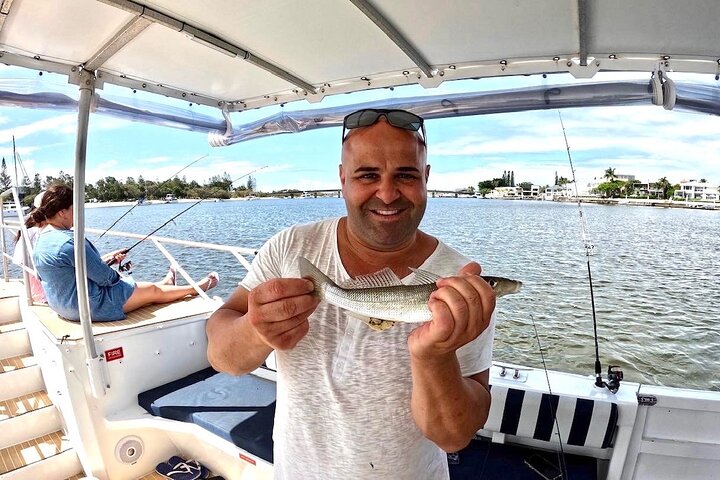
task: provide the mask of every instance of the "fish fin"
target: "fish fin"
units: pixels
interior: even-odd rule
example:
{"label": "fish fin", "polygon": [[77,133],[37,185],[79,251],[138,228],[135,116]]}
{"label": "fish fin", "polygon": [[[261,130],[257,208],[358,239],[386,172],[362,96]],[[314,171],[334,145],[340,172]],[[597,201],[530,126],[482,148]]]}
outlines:
{"label": "fish fin", "polygon": [[314,264],[304,257],[298,257],[298,265],[301,277],[311,279],[315,285],[317,291],[322,284],[326,283],[334,287],[338,286],[331,279],[317,268]]}
{"label": "fish fin", "polygon": [[416,285],[429,284],[434,284],[437,280],[441,278],[440,276],[427,270],[417,269],[411,267],[410,269],[413,273],[414,277],[410,283]]}
{"label": "fish fin", "polygon": [[346,316],[350,319],[358,320],[362,322],[372,329],[378,331],[384,331],[394,326],[396,322],[395,321],[385,320],[364,316],[360,315],[350,312],[346,311]]}
{"label": "fish fin", "polygon": [[385,268],[372,274],[358,276],[342,284],[344,288],[372,288],[402,285],[402,282],[390,268]]}

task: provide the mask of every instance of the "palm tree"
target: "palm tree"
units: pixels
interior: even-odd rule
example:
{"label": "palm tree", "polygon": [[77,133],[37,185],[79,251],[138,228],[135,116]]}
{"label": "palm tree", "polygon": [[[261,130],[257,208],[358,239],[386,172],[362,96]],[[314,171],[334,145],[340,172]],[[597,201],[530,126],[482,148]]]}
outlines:
{"label": "palm tree", "polygon": [[665,199],[667,199],[670,189],[672,189],[672,184],[668,181],[666,177],[661,177],[656,183],[656,188],[662,191],[663,197]]}
{"label": "palm tree", "polygon": [[626,197],[634,195],[635,192],[637,187],[640,183],[638,180],[627,180],[621,188]]}
{"label": "palm tree", "polygon": [[605,170],[605,173],[604,178],[609,179],[607,180],[611,182],[614,181],[616,177],[615,176],[615,168],[609,168]]}

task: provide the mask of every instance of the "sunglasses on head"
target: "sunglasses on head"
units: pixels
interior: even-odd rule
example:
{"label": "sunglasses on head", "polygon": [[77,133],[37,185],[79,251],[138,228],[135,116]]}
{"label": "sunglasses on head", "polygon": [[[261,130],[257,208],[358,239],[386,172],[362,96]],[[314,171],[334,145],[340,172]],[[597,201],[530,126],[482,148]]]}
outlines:
{"label": "sunglasses on head", "polygon": [[393,126],[399,128],[416,132],[421,131],[420,140],[425,145],[425,134],[424,120],[420,117],[414,114],[404,110],[394,109],[364,109],[351,113],[345,117],[343,123],[343,133],[342,137],[344,142],[346,138],[346,130],[350,130],[370,126],[378,122],[381,117],[385,117],[388,123]]}

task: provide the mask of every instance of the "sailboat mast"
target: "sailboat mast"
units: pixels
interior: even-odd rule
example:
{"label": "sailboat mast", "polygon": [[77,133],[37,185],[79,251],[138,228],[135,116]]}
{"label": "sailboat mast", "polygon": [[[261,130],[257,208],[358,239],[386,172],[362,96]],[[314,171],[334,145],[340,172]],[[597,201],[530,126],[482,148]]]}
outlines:
{"label": "sailboat mast", "polygon": [[17,171],[18,165],[16,151],[15,139],[13,134],[12,138],[13,150],[13,160],[15,175],[15,186],[19,188],[18,175],[18,169]]}

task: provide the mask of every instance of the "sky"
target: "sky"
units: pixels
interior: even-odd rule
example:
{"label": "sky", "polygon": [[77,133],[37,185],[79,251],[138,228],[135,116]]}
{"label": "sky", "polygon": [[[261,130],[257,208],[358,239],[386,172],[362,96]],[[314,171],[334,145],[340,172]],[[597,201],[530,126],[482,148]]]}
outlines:
{"label": "sky", "polygon": [[[163,181],[194,160],[204,157],[181,173],[188,180],[206,182],[211,176],[226,173],[234,179],[261,167],[268,166],[253,174],[258,190],[267,192],[287,188],[306,190],[338,188],[341,127],[329,128],[296,134],[280,135],[253,140],[225,147],[210,147],[205,134],[129,121],[94,113],[90,118],[86,178],[91,184],[108,175],[124,181],[129,177]],[[702,178],[715,185],[720,183],[720,117],[666,110],[653,106],[564,109],[562,114],[579,185],[601,179],[606,168],[614,168],[616,174],[629,174],[644,182],[666,177],[673,183]],[[428,188],[439,190],[452,190],[476,186],[479,181],[501,177],[505,170],[513,170],[516,184],[525,181],[540,185],[552,185],[556,175],[572,178],[557,110],[427,120],[428,158],[431,170]],[[12,159],[12,135],[24,167],[31,179],[35,174],[57,176],[61,170],[72,175],[77,115],[73,111],[0,107],[0,154],[8,160],[8,173],[14,175]],[[425,90],[419,85],[325,98],[316,108],[388,98],[548,85],[551,80],[534,76],[447,82],[438,88]],[[15,83],[28,85],[38,80],[50,88],[67,84],[66,77],[46,73],[40,78],[37,73],[13,67],[0,66],[0,86]],[[280,107],[269,107],[264,110],[233,114],[235,126],[277,113]],[[712,76],[669,75],[676,80],[704,81],[720,86]],[[607,75],[597,76],[590,81],[626,78],[647,80],[647,76]],[[190,108],[221,119],[219,111],[198,105]],[[284,107],[288,109],[306,109],[314,107],[303,101]],[[101,94],[128,91],[119,87],[106,86]],[[566,76],[552,78],[552,83],[570,83],[573,78]],[[172,100],[163,100],[173,105],[188,105]]]}

